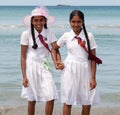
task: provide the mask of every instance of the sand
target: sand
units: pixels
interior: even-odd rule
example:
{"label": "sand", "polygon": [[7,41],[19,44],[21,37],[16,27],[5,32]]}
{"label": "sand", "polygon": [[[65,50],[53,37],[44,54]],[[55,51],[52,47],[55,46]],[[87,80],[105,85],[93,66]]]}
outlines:
{"label": "sand", "polygon": [[[5,107],[0,107],[0,115],[27,115],[27,106],[21,106],[17,107],[13,106],[12,107],[8,106],[3,106]],[[120,107],[92,107],[91,111],[91,115],[120,115]],[[44,110],[44,106],[40,105],[38,106],[37,104],[36,109],[35,115],[45,115]],[[57,107],[55,106],[54,110],[53,115],[62,115],[62,106],[58,107],[57,105]],[[73,107],[72,110],[72,115],[80,115],[81,107]]]}

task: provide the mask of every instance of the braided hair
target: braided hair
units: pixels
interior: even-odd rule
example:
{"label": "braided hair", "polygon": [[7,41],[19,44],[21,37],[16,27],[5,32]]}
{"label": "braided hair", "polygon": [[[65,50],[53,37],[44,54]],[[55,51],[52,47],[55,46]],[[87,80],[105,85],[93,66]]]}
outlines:
{"label": "braided hair", "polygon": [[70,22],[71,20],[74,16],[78,16],[82,19],[83,23],[83,30],[86,38],[88,49],[89,53],[90,51],[90,44],[87,32],[84,21],[84,16],[83,12],[82,12],[79,10],[75,10],[71,12],[69,19]]}
{"label": "braided hair", "polygon": [[[37,49],[38,46],[36,42],[34,29],[34,26],[31,22],[31,31],[33,42],[33,46],[32,47],[33,49]],[[47,23],[45,23],[44,28],[47,29]],[[44,18],[47,22],[47,18],[44,17]],[[30,19],[33,20],[34,16]]]}

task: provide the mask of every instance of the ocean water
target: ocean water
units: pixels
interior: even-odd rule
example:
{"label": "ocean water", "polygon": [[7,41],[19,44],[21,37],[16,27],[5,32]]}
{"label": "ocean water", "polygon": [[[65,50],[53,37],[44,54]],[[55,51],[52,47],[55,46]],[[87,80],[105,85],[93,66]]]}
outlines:
{"label": "ocean water", "polygon": [[[98,46],[97,51],[97,56],[101,58],[103,60],[103,64],[97,66],[97,82],[101,97],[101,105],[104,106],[120,106],[120,51],[120,14],[119,16],[120,11],[120,7],[118,6],[112,7],[114,6],[63,6],[47,6],[50,12],[50,14],[55,16],[56,18],[56,23],[50,27],[57,37],[58,38],[66,31],[70,31],[69,20],[69,15],[71,11],[75,9],[79,9],[83,11],[85,15],[85,23],[87,30],[88,31],[92,32],[94,36]],[[31,10],[36,7],[34,6],[0,6],[0,106],[7,105],[19,105],[27,103],[28,102],[22,99],[21,98],[22,78],[20,67],[20,36],[22,32],[26,29],[23,24],[22,21],[23,17],[31,13]],[[60,90],[60,71],[54,69],[53,67],[53,73],[55,81],[58,91]],[[63,61],[66,55],[66,50],[67,49],[63,48],[59,51],[61,51]]]}

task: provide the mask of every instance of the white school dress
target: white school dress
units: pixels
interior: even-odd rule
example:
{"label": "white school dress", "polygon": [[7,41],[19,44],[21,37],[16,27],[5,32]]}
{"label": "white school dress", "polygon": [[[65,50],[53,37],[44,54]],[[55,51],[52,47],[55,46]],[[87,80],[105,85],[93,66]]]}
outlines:
{"label": "white school dress", "polygon": [[[66,67],[62,70],[61,79],[61,102],[70,105],[90,105],[99,103],[100,99],[98,92],[96,88],[92,90],[90,90],[91,69],[90,64],[90,60],[88,60],[88,55],[85,51],[78,43],[77,39],[73,37],[75,37],[76,36],[72,29],[70,32],[68,32],[64,33],[62,37],[57,41],[57,45],[61,47],[65,45],[66,45],[67,49],[67,56],[64,62],[65,66]],[[97,46],[92,34],[90,33],[88,33],[89,38],[90,42],[90,46],[92,50],[93,49],[97,47]],[[83,30],[82,30],[78,37],[79,37],[86,42],[86,46],[87,44]]]}
{"label": "white school dress", "polygon": [[[32,46],[33,46],[33,42],[31,34],[32,33],[28,30],[27,30],[23,32],[21,36],[21,42],[20,40],[21,45],[26,45],[28,46],[26,62],[26,72],[27,78],[29,83],[27,88],[23,87],[22,90],[21,96],[28,99],[28,101],[34,101],[38,102],[43,101],[48,101],[56,99],[58,99],[58,95],[55,84],[53,78],[51,70],[50,71],[47,67],[46,69],[45,63],[49,56],[49,52],[43,45],[40,41],[38,37],[38,33],[35,29],[35,36],[38,47],[37,49],[33,49]],[[53,35],[49,29],[43,29],[41,33],[45,40],[47,40],[44,42],[48,43],[49,47],[52,42],[56,41],[56,39],[55,35]]]}

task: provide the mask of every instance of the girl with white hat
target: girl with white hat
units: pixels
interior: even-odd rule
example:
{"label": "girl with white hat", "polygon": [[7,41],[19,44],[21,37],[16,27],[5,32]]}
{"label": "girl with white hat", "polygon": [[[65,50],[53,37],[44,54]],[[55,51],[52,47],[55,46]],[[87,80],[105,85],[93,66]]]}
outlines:
{"label": "girl with white hat", "polygon": [[56,37],[55,36],[47,27],[47,25],[51,24],[55,21],[55,17],[49,15],[46,8],[44,7],[38,7],[33,10],[30,16],[26,16],[23,21],[26,26],[29,27],[28,30],[24,31],[21,36],[21,42],[20,40],[21,48],[21,67],[23,79],[23,85],[22,94],[21,94],[23,98],[27,98],[28,100],[28,115],[34,115],[35,111],[35,106],[36,102],[46,102],[45,113],[47,115],[52,115],[52,113],[54,105],[54,100],[57,99],[58,99],[58,95],[54,81],[52,75],[50,65],[48,58],[50,53],[50,51],[49,47],[56,41]]}

